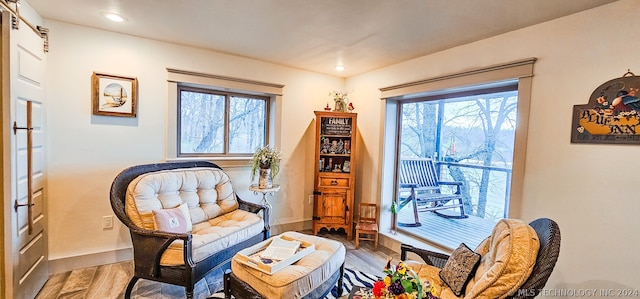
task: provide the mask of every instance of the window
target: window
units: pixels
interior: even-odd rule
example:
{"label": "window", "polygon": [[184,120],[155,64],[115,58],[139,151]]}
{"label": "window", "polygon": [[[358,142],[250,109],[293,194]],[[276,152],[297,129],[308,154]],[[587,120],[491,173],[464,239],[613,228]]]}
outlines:
{"label": "window", "polygon": [[[429,158],[435,162],[436,170],[441,181],[455,181],[463,183],[460,191],[463,198],[465,214],[495,221],[489,225],[491,229],[497,220],[507,217],[509,198],[515,129],[517,121],[517,85],[510,82],[501,88],[484,89],[478,88],[472,91],[420,98],[410,101],[400,103],[400,141],[398,145],[398,160]],[[456,190],[445,190],[451,193]]]}
{"label": "window", "polygon": [[[399,180],[396,192],[398,230],[425,238],[447,247],[455,248],[460,242],[459,238],[451,238],[452,234],[461,234],[469,246],[477,246],[492,230],[498,220],[507,217],[514,147],[515,125],[517,121],[517,85],[512,82],[508,82],[500,89],[476,87],[472,90],[418,98],[399,102],[399,141],[397,147],[398,172],[410,177],[424,176],[417,181],[426,180],[433,174],[419,166],[433,163],[436,177],[442,182],[457,182],[461,185],[438,185],[443,194],[459,194],[459,198],[446,201],[428,202],[423,199],[434,198],[432,187],[413,186],[419,201],[412,201],[411,190]],[[421,226],[429,224],[426,232]]]}
{"label": "window", "polygon": [[[460,219],[444,217],[437,215],[428,220],[421,218],[426,215],[433,216],[435,211],[454,216],[460,211],[441,210],[431,204],[415,214],[411,206],[405,206],[392,216],[390,209],[382,209],[381,219],[390,219],[385,223],[381,221],[381,231],[387,228],[433,242],[445,248],[454,249],[462,242],[474,247],[490,234],[493,225],[482,223],[505,217],[519,218],[521,214],[521,200],[524,171],[524,151],[526,147],[529,107],[534,58],[504,64],[388,87],[380,89],[385,109],[385,117],[381,187],[382,206],[390,207],[392,202],[408,196],[398,183],[398,169],[403,159],[430,159],[436,163],[436,171],[441,181],[465,181],[466,189],[461,191],[467,218]],[[423,221],[421,226],[416,225],[401,227],[400,223],[412,224]],[[443,192],[447,192],[447,186],[442,186]]]}
{"label": "window", "polygon": [[247,167],[253,153],[257,147],[266,145],[279,146],[276,141],[280,140],[273,134],[280,123],[275,116],[282,101],[282,92],[284,85],[168,68],[168,110],[166,160],[185,159],[202,159],[208,157],[215,157],[217,163],[223,167]]}
{"label": "window", "polygon": [[252,95],[229,93],[213,90],[188,87],[179,85],[178,100],[178,156],[223,155],[250,155],[259,147],[266,145],[267,139],[268,109],[269,98]]}

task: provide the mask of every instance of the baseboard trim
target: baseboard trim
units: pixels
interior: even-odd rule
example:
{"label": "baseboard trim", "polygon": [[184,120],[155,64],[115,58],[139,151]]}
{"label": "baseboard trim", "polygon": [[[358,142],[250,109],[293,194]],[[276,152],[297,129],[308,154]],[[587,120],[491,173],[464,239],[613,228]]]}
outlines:
{"label": "baseboard trim", "polygon": [[277,235],[287,231],[298,231],[309,230],[313,228],[313,224],[312,220],[305,220],[303,221],[293,222],[281,224],[271,224],[271,235]]}
{"label": "baseboard trim", "polygon": [[116,250],[71,257],[49,260],[49,270],[50,274],[56,274],[84,268],[92,267],[109,264],[132,260],[133,258],[133,249],[129,248]]}

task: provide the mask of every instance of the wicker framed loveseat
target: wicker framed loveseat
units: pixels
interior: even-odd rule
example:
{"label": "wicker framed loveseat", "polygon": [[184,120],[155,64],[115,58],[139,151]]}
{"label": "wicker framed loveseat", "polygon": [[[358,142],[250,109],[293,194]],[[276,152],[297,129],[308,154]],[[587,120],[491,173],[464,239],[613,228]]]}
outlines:
{"label": "wicker framed loveseat", "polygon": [[130,298],[135,283],[141,278],[185,287],[186,298],[192,298],[195,284],[214,270],[220,269],[222,273],[230,267],[230,260],[238,251],[262,241],[270,237],[269,218],[269,209],[264,206],[244,201],[238,197],[234,190],[229,177],[219,166],[214,163],[203,161],[188,161],[138,165],[127,168],[117,175],[112,184],[110,194],[111,206],[117,217],[130,231],[134,254],[134,273],[126,289],[125,298]]}

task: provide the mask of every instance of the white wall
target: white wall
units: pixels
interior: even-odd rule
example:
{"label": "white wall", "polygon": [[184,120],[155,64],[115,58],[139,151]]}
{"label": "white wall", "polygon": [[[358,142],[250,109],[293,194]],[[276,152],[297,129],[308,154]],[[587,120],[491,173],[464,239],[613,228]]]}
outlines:
{"label": "white wall", "polygon": [[[283,189],[274,200],[276,224],[293,223],[311,219],[311,206],[305,202],[313,187],[313,110],[320,110],[326,103],[329,90],[348,90],[358,113],[359,160],[357,172],[356,200],[373,201],[379,199],[381,119],[383,112],[378,88],[536,56],[534,72],[522,218],[529,221],[539,217],[550,217],[558,222],[562,231],[561,256],[546,288],[640,288],[637,278],[640,260],[634,253],[640,242],[637,232],[640,221],[636,214],[640,205],[635,190],[640,162],[634,158],[638,146],[570,144],[572,105],[585,104],[593,90],[602,83],[622,75],[629,69],[640,74],[640,40],[634,35],[640,25],[640,1],[622,0],[615,3],[542,24],[402,63],[348,79],[343,89],[343,79],[311,73],[238,57],[117,34],[51,21],[44,24],[51,29],[49,61],[49,146],[50,258],[54,260],[128,248],[130,244],[128,232],[119,226],[109,232],[101,229],[101,216],[111,214],[108,198],[108,190],[113,177],[126,166],[164,160],[167,101],[166,67],[285,84],[281,137],[284,154],[282,175]],[[93,71],[138,76],[140,86],[138,118],[133,119],[91,116],[90,77]],[[231,169],[231,174],[240,192],[248,183],[247,169]],[[246,190],[242,195],[258,200]]]}
{"label": "white wall", "polygon": [[561,254],[557,265],[545,289],[625,288],[640,289],[640,258],[636,253],[640,243],[640,216],[640,202],[637,190],[640,166],[640,160],[636,159],[639,148],[633,145],[611,145],[571,144],[570,139],[573,105],[586,104],[592,92],[604,82],[622,76],[628,69],[640,76],[640,39],[636,35],[640,22],[637,13],[640,9],[640,1],[623,0],[570,16],[416,59],[347,79],[347,90],[354,90],[352,98],[359,113],[359,129],[362,135],[365,151],[363,169],[358,169],[362,190],[356,196],[374,199],[379,198],[380,169],[377,165],[381,150],[380,139],[382,109],[379,88],[532,57],[539,58],[534,67],[534,73],[525,170],[522,218],[529,221],[539,217],[548,217],[558,221],[562,234]]}
{"label": "white wall", "polygon": [[[283,152],[282,172],[275,180],[282,183],[283,188],[271,201],[275,207],[271,225],[291,224],[302,225],[302,221],[312,219],[312,206],[306,202],[313,189],[313,158],[314,110],[321,110],[327,102],[329,90],[340,90],[344,84],[344,79],[279,66],[272,64],[199,49],[107,32],[55,21],[47,20],[44,26],[50,29],[50,43],[47,96],[51,104],[48,108],[49,172],[48,191],[50,233],[49,238],[50,260],[54,261],[130,248],[129,232],[117,221],[114,230],[103,230],[101,226],[102,216],[113,214],[109,201],[109,188],[114,177],[122,170],[131,165],[157,162],[165,159],[167,120],[168,89],[166,67],[273,83],[284,84],[281,129],[278,133],[281,142],[278,146]],[[139,81],[138,116],[134,118],[95,116],[91,114],[91,75],[93,71],[137,77]],[[258,201],[262,198],[248,191],[249,168],[228,169],[238,193],[246,199]]]}

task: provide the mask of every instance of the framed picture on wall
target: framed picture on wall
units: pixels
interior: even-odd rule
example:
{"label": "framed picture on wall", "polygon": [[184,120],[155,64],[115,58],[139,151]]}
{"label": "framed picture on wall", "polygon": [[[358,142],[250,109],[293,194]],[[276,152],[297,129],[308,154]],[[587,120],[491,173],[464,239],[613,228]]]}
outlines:
{"label": "framed picture on wall", "polygon": [[137,87],[137,78],[124,76],[99,73],[94,72],[92,76],[92,99],[93,115],[99,115],[129,117],[136,117]]}

